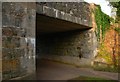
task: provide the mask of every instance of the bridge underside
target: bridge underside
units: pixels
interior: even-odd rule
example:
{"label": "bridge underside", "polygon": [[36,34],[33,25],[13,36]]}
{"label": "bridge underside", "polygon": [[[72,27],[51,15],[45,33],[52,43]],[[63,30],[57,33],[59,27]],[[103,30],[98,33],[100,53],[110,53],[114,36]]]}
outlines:
{"label": "bridge underside", "polygon": [[46,16],[41,14],[37,14],[37,18],[36,16],[37,20],[36,18],[37,22],[37,34],[41,33],[39,34],[51,33],[62,32],[74,30],[86,30],[92,28],[84,25],[82,25],[68,21],[62,20],[57,18]]}
{"label": "bridge underside", "polygon": [[74,64],[79,65],[90,65],[91,58],[93,54],[93,52],[91,48],[92,42],[91,38],[93,35],[93,34],[90,30],[89,31],[90,27],[83,25],[82,25],[75,23],[63,20],[52,17],[46,16],[41,14],[37,14],[36,20],[37,24],[36,33],[37,37],[37,47],[36,45],[37,53],[38,62],[40,57],[41,60],[41,58],[53,60],[62,62]]}

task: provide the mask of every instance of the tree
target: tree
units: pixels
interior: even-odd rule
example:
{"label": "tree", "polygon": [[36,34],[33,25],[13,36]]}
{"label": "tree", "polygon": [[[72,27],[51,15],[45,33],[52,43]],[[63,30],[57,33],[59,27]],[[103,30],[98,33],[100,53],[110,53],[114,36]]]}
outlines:
{"label": "tree", "polygon": [[110,5],[116,8],[117,8],[116,15],[117,15],[116,22],[120,21],[120,1],[118,0],[118,2],[110,2]]}
{"label": "tree", "polygon": [[[119,24],[120,23],[120,1],[118,0],[118,2],[110,2],[110,5],[115,8],[117,8],[116,15],[118,15],[116,16],[116,20],[115,21],[116,21],[116,23],[118,23]],[[116,33],[114,34],[114,45],[112,49],[113,49],[113,62],[115,67],[118,65],[116,63],[117,60],[116,59],[115,53],[116,53],[116,46],[117,46],[117,43],[116,43]],[[114,26],[115,27],[115,31],[117,31],[117,29],[119,29],[119,27],[118,26],[116,27],[116,26]],[[118,28],[116,29],[116,28]]]}

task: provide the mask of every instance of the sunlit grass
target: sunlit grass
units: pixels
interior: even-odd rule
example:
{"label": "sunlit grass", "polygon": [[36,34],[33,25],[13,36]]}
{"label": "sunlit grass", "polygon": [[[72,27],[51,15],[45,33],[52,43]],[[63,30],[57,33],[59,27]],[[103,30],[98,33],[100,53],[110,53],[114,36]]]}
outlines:
{"label": "sunlit grass", "polygon": [[73,82],[77,81],[80,82],[118,82],[115,80],[109,80],[104,78],[94,77],[88,77],[84,76],[81,76],[74,78],[70,80],[68,80],[68,82],[72,81]]}
{"label": "sunlit grass", "polygon": [[94,66],[93,69],[98,71],[111,72],[118,73],[118,68],[116,67],[117,68],[106,67],[102,66],[104,67],[100,66]]}
{"label": "sunlit grass", "polygon": [[95,77],[89,77],[81,76],[79,77],[71,79],[74,80],[106,80],[106,79]]}

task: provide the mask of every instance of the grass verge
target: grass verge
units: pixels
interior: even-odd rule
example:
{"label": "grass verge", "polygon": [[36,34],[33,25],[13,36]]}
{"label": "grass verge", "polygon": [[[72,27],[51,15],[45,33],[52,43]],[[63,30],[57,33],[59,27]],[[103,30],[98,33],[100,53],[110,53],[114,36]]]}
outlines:
{"label": "grass verge", "polygon": [[103,66],[104,67],[100,66],[93,66],[93,69],[99,71],[109,72],[118,73],[118,68],[105,67]]}
{"label": "grass verge", "polygon": [[88,77],[84,76],[80,76],[76,78],[73,78],[73,79],[66,81],[68,82],[72,82],[70,81],[75,82],[77,81],[78,82],[119,82],[115,80],[110,80],[102,78],[96,77]]}

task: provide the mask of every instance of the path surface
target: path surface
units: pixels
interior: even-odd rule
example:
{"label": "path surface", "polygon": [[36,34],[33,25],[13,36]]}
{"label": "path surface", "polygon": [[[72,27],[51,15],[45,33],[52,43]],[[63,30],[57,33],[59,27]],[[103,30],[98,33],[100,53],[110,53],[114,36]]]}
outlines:
{"label": "path surface", "polygon": [[81,76],[87,76],[91,77],[89,76],[98,77],[105,78],[107,79],[118,80],[118,73],[103,72],[99,71],[94,71],[93,69],[87,68],[78,68],[71,65],[61,64],[63,63],[56,62],[45,60],[39,60],[37,63],[37,80],[67,80]]}

